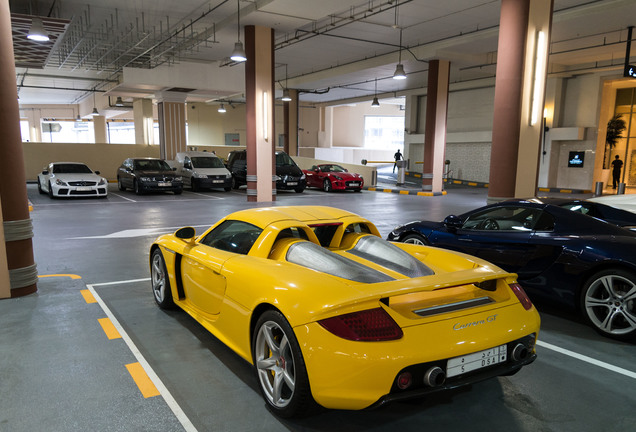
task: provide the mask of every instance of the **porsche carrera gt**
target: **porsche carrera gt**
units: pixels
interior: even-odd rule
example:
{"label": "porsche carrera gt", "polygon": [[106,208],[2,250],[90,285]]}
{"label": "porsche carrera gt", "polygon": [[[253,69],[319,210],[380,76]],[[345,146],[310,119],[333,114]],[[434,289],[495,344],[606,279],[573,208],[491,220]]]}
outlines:
{"label": "porsche carrera gt", "polygon": [[198,236],[191,226],[160,237],[151,245],[149,262],[154,299],[160,308],[180,307],[252,366],[268,409],[282,417],[304,415],[319,405],[327,408],[357,410],[456,387],[499,376],[512,374],[534,361],[540,323],[539,314],[512,274],[480,259],[452,251],[410,244],[395,244],[382,239],[375,225],[358,215],[328,206],[254,208],[231,213]]}

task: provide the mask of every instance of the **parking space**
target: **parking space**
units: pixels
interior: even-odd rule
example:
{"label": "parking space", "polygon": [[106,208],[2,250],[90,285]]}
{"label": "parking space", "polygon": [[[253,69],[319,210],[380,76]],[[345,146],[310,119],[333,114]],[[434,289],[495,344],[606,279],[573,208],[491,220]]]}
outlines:
{"label": "parking space", "polygon": [[[604,339],[574,316],[540,306],[542,325],[537,361],[514,376],[497,378],[459,390],[362,412],[326,411],[305,419],[289,421],[276,418],[265,408],[251,367],[182,311],[165,312],[155,306],[148,278],[148,247],[157,236],[187,225],[200,232],[231,211],[258,206],[315,204],[333,206],[358,213],[374,222],[384,237],[398,224],[418,219],[438,220],[486,204],[486,190],[471,188],[452,189],[446,196],[426,197],[364,191],[360,193],[278,192],[276,203],[247,203],[245,190],[152,194],[139,196],[110,187],[108,199],[53,200],[38,194],[34,184],[27,187],[33,207],[34,245],[39,275],[79,275],[81,280],[62,276],[41,279],[37,295],[0,302],[3,347],[10,345],[16,367],[0,371],[4,377],[0,389],[12,399],[25,401],[24,406],[0,417],[10,430],[36,430],[32,426],[64,411],[69,423],[57,422],[46,430],[297,430],[364,431],[405,430],[484,431],[503,430],[526,431],[629,431],[636,422],[636,345]],[[159,396],[144,397],[124,365],[140,362],[148,375],[160,381]],[[123,338],[108,339],[97,320],[108,317]],[[80,291],[90,289],[100,301],[93,305],[86,302]],[[31,410],[31,419],[18,419]],[[45,362],[50,365],[46,372],[39,370]],[[23,365],[18,359],[30,359]]]}

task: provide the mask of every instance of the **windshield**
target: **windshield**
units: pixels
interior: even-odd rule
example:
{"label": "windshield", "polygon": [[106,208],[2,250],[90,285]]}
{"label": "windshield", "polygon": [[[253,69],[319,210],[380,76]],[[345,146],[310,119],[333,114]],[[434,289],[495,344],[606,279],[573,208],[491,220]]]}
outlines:
{"label": "windshield", "polygon": [[286,153],[282,152],[278,153],[276,153],[276,165],[279,166],[290,165],[294,166],[296,165],[292,158]]}
{"label": "windshield", "polygon": [[59,174],[63,173],[68,174],[88,174],[93,172],[84,164],[55,164],[53,167],[53,173]]}
{"label": "windshield", "polygon": [[323,165],[320,167],[322,172],[334,172],[343,173],[348,171],[342,167],[338,165]]}
{"label": "windshield", "polygon": [[165,161],[161,160],[153,159],[148,160],[134,160],[134,170],[159,171],[171,171],[170,167]]}
{"label": "windshield", "polygon": [[223,168],[225,167],[223,163],[220,159],[216,157],[211,157],[203,156],[201,157],[192,157],[191,159],[193,167],[198,168]]}

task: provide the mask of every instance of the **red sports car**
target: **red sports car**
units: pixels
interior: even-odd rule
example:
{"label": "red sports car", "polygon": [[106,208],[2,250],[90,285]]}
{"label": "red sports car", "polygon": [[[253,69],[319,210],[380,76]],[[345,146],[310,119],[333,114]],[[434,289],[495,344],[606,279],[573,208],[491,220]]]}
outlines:
{"label": "red sports car", "polygon": [[327,192],[334,190],[353,190],[359,193],[364,185],[363,177],[356,173],[350,173],[344,168],[335,164],[321,164],[313,167],[309,170],[303,170],[306,176],[308,187],[315,187],[320,188]]}

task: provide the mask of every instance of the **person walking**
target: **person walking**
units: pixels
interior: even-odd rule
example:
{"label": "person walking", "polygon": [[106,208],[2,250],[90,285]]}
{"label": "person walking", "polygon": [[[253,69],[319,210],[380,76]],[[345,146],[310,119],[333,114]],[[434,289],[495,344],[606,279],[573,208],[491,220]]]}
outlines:
{"label": "person walking", "polygon": [[395,164],[394,162],[393,172],[395,172],[395,168],[397,167],[397,162],[403,159],[402,155],[400,151],[400,149],[398,149],[396,153],[394,154]]}
{"label": "person walking", "polygon": [[613,168],[613,173],[612,171],[613,179],[613,189],[616,189],[618,184],[620,183],[620,175],[623,164],[623,160],[620,160],[619,155],[616,155],[614,160],[611,164]]}

